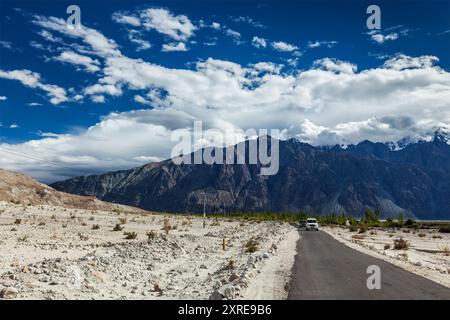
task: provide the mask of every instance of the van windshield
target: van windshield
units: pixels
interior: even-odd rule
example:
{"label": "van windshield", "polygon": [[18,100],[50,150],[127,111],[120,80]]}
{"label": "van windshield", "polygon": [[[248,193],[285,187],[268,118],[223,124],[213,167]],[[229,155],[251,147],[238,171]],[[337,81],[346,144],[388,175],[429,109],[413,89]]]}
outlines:
{"label": "van windshield", "polygon": [[307,222],[310,223],[316,223],[316,219],[308,219]]}

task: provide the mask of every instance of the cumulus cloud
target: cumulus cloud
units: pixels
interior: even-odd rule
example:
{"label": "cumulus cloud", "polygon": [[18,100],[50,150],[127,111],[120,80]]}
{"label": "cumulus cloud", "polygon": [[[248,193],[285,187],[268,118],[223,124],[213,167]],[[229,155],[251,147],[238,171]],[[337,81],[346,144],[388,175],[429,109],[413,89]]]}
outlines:
{"label": "cumulus cloud", "polygon": [[216,30],[220,30],[221,28],[221,24],[216,22],[213,22],[211,25],[212,28]]}
{"label": "cumulus cloud", "polygon": [[276,50],[282,52],[292,52],[298,50],[298,47],[294,45],[286,43],[286,42],[279,41],[277,42],[272,42],[272,47]]}
{"label": "cumulus cloud", "polygon": [[[398,140],[406,136],[424,137],[434,129],[450,125],[450,73],[434,65],[439,60],[432,56],[410,57],[403,55],[388,60],[378,67],[360,70],[353,62],[327,58],[315,61],[309,69],[295,72],[283,72],[283,66],[269,62],[262,62],[246,65],[211,58],[197,62],[192,68],[171,68],[123,55],[113,42],[97,31],[86,28],[75,35],[64,29],[60,32],[83,41],[98,56],[104,58],[101,77],[83,91],[88,96],[118,96],[131,92],[136,102],[146,107],[142,110],[108,114],[97,124],[83,132],[53,136],[20,144],[0,146],[53,161],[61,162],[74,169],[51,168],[28,159],[9,156],[0,158],[0,167],[23,171],[48,181],[86,172],[103,171],[131,167],[144,163],[145,159],[160,159],[169,157],[171,148],[176,142],[170,140],[171,131],[178,129],[192,130],[194,120],[203,120],[204,129],[214,128],[242,139],[241,130],[256,128],[280,129],[284,138],[293,137],[315,144],[356,143],[364,139],[379,141]],[[50,24],[42,20],[42,25],[52,29],[55,20],[49,18]],[[94,41],[92,37],[102,39],[103,46]]]}
{"label": "cumulus cloud", "polygon": [[7,99],[7,97],[5,96],[0,96],[0,101],[6,101]]}
{"label": "cumulus cloud", "polygon": [[181,42],[177,43],[175,43],[163,44],[162,49],[163,52],[182,52],[187,51],[187,47],[186,47],[185,43]]}
{"label": "cumulus cloud", "polygon": [[49,97],[52,104],[57,105],[61,103],[69,100],[65,89],[55,85],[46,84],[41,81],[41,74],[37,73],[25,69],[19,70],[5,71],[0,69],[0,78],[19,81],[25,86],[30,88],[43,90],[47,95]]}
{"label": "cumulus cloud", "polygon": [[400,54],[393,58],[385,61],[384,66],[386,68],[398,70],[410,69],[419,68],[430,68],[434,66],[439,60],[437,57],[428,55],[417,57],[412,57],[404,55],[405,54]]}
{"label": "cumulus cloud", "polygon": [[186,41],[195,34],[193,33],[197,29],[186,15],[173,15],[170,11],[166,9],[156,8],[149,8],[151,9],[146,9],[140,12],[141,23],[145,29],[150,30],[154,30],[160,33],[170,37],[175,40],[180,41]]}
{"label": "cumulus cloud", "polygon": [[72,64],[76,66],[82,66],[85,71],[93,73],[96,72],[100,71],[100,66],[99,68],[100,63],[99,61],[88,56],[81,55],[72,51],[63,51],[60,55],[54,58],[54,60],[64,63]]}
{"label": "cumulus cloud", "polygon": [[381,45],[387,41],[393,41],[399,39],[400,37],[407,36],[410,32],[410,30],[401,25],[397,25],[399,26],[393,26],[385,29],[386,33],[384,34],[379,30],[374,30],[370,31],[367,33],[372,41],[373,41]]}
{"label": "cumulus cloud", "polygon": [[255,36],[254,36],[252,40],[252,45],[257,48],[266,48],[267,46],[267,41],[266,39]]}
{"label": "cumulus cloud", "polygon": [[314,67],[333,72],[339,73],[343,73],[352,74],[357,70],[357,66],[354,64],[336,59],[326,58],[322,58],[324,59],[319,59],[315,61],[314,62]]}
{"label": "cumulus cloud", "polygon": [[150,49],[152,46],[150,42],[146,40],[142,39],[142,37],[141,32],[140,32],[136,30],[129,30],[128,33],[128,40],[131,42],[136,45],[136,51],[141,51]]}
{"label": "cumulus cloud", "polygon": [[105,103],[106,101],[106,100],[105,96],[101,95],[94,95],[92,96],[91,97],[91,101],[95,103]]}

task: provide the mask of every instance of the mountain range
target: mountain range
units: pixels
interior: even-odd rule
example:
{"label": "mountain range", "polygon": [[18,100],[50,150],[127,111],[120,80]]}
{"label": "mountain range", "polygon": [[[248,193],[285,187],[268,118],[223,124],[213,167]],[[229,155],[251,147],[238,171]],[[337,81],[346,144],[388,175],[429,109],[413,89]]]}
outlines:
{"label": "mountain range", "polygon": [[176,165],[170,160],[145,165],[134,169],[107,173],[99,175],[77,177],[50,185],[55,189],[74,194],[94,196],[105,201],[134,206],[149,210],[180,213],[191,212],[202,212],[204,204],[208,212],[265,211],[285,213],[307,212],[312,214],[345,213],[359,217],[367,207],[379,211],[382,217],[396,217],[401,211],[405,216],[421,219],[450,219],[450,153],[449,136],[441,131],[437,131],[431,140],[414,142],[406,140],[395,143],[379,143],[364,141],[356,145],[325,147],[316,147],[294,139],[279,141],[280,165],[278,174],[271,176],[260,176],[260,165],[217,164],[213,165]]}

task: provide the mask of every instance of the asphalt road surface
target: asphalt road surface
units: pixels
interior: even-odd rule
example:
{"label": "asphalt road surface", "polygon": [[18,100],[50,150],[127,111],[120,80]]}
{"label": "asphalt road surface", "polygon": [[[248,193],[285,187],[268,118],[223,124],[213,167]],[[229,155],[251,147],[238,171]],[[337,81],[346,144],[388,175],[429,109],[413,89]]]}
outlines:
{"label": "asphalt road surface", "polygon": [[[297,244],[297,252],[288,299],[295,300],[338,299],[364,300],[381,299],[389,300],[432,299],[450,299],[450,289],[440,285],[381,260],[359,252],[340,243],[324,232],[300,231],[301,236]],[[367,273],[367,268],[372,265],[380,266],[381,276],[381,289],[369,290],[367,286],[367,279],[371,275]]]}

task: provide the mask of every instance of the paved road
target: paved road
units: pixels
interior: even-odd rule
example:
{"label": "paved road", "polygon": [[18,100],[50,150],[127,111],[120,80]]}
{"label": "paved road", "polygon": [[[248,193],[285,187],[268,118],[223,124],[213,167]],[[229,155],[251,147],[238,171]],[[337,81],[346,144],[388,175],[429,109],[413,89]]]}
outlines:
{"label": "paved road", "polygon": [[[450,299],[450,290],[431,281],[406,271],[381,260],[356,251],[340,243],[324,232],[300,231],[301,237],[297,245],[298,254],[295,261],[293,278],[288,299],[298,300],[303,299],[309,300],[318,299],[385,299],[389,300],[398,299]],[[369,290],[366,285],[369,276],[366,272],[369,265],[378,265],[381,270],[381,290]]]}

